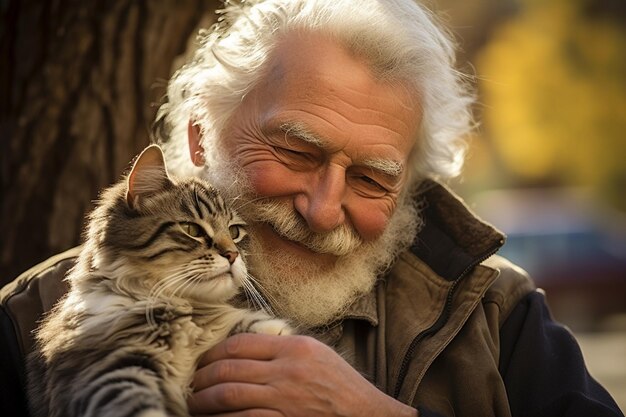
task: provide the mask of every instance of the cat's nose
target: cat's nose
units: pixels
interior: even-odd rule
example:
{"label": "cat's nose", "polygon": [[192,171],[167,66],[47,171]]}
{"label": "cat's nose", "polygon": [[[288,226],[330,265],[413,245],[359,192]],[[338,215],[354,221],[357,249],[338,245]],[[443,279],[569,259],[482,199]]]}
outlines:
{"label": "cat's nose", "polygon": [[220,255],[227,259],[230,264],[233,264],[235,261],[238,255],[238,252],[234,251],[223,251],[225,252],[221,252]]}

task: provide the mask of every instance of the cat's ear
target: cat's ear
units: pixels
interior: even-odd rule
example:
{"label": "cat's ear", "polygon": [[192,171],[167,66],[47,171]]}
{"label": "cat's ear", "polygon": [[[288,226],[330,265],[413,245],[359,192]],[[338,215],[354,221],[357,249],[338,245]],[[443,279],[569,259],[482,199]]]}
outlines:
{"label": "cat's ear", "polygon": [[127,193],[126,197],[129,207],[135,208],[139,200],[144,197],[155,193],[171,185],[172,183],[168,175],[162,150],[158,145],[151,145],[144,150],[137,158],[127,179]]}

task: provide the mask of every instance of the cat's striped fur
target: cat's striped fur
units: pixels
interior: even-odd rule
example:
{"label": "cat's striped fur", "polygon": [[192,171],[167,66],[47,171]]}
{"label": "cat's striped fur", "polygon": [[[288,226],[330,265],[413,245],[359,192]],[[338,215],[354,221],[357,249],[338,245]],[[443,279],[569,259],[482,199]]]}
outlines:
{"label": "cat's striped fur", "polygon": [[45,319],[36,334],[36,348],[29,358],[29,401],[32,414],[36,416],[162,417],[187,415],[186,398],[190,392],[190,384],[199,356],[212,346],[234,332],[254,332],[276,334],[291,334],[291,328],[282,320],[274,319],[264,312],[236,308],[226,303],[241,287],[250,285],[239,245],[245,236],[244,223],[209,184],[198,179],[176,181],[168,177],[160,148],[152,145],[140,155],[127,179],[105,191],[98,206],[90,217],[85,243],[76,265],[67,276],[71,289]]}

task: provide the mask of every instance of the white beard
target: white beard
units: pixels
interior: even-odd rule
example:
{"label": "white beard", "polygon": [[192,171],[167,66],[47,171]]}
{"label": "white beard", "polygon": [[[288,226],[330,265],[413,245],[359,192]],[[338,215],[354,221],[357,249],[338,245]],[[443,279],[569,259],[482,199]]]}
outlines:
{"label": "white beard", "polygon": [[280,315],[295,321],[298,325],[310,328],[329,324],[340,317],[353,302],[373,289],[379,275],[390,266],[399,252],[410,245],[417,231],[418,219],[416,210],[410,204],[397,209],[382,236],[374,241],[362,244],[351,253],[339,257],[333,266],[324,268],[291,254],[282,253],[278,256],[252,233],[249,265],[270,303]]}
{"label": "white beard", "polygon": [[[255,232],[255,205],[259,204],[253,196],[246,180],[239,169],[230,163],[218,162],[215,157],[218,150],[212,150],[211,168],[204,171],[204,176],[228,198],[232,200],[239,213],[249,224],[250,246],[247,258],[248,269],[255,278],[259,288],[275,311],[281,316],[290,319],[298,326],[312,328],[330,324],[339,318],[354,301],[372,290],[379,275],[389,267],[400,252],[406,249],[412,242],[421,224],[417,206],[407,195],[401,198],[382,235],[370,242],[360,242],[357,246],[353,241],[347,254],[344,247],[330,246],[329,250],[318,250],[327,253],[335,253],[339,255],[333,267],[323,267],[289,253],[282,253],[278,257],[274,249],[266,245]],[[301,243],[311,248],[305,241]]]}

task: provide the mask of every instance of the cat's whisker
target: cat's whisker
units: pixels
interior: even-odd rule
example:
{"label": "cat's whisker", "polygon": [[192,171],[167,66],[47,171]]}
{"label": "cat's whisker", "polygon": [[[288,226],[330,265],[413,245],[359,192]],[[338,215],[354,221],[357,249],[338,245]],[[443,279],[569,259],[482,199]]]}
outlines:
{"label": "cat's whisker", "polygon": [[258,310],[260,310],[266,312],[267,314],[274,315],[273,311],[270,306],[262,297],[254,295],[251,295],[255,293],[253,292],[248,292],[247,290],[248,299],[250,299],[253,306]]}
{"label": "cat's whisker", "polygon": [[169,276],[165,279],[160,280],[152,289],[150,293],[150,296],[158,300],[162,297],[163,292],[171,286],[176,284],[181,278],[184,278],[184,271],[180,271],[180,272],[173,274]]}
{"label": "cat's whisker", "polygon": [[[234,181],[233,180],[229,186],[228,186],[226,194],[229,195],[230,190],[234,188],[240,188],[241,182],[242,181],[238,178],[237,177]],[[237,198],[241,197],[239,196],[235,197]]]}
{"label": "cat's whisker", "polygon": [[173,282],[172,287],[175,283],[179,285],[172,291],[172,296],[176,296],[186,288],[184,287],[191,285],[191,283],[202,274],[198,274],[199,270],[197,269],[188,269],[183,273]]}
{"label": "cat's whisker", "polygon": [[261,309],[265,311],[269,314],[273,313],[271,307],[269,304],[261,294],[257,290],[252,283],[246,282],[244,285],[244,289],[249,299],[256,305]]}
{"label": "cat's whisker", "polygon": [[[152,289],[150,293],[149,297],[153,298],[156,300],[161,300],[165,291],[176,285],[180,282],[185,280],[187,275],[188,275],[188,271],[182,270],[180,272],[173,274],[162,280],[157,283]],[[172,296],[174,293],[172,291]]]}
{"label": "cat's whisker", "polygon": [[[243,198],[243,196],[239,196],[244,200],[244,204],[238,205],[234,205],[235,210],[239,210],[246,207],[248,205],[262,200],[266,198],[267,197],[259,197],[248,199]],[[238,201],[236,200],[232,202],[235,203]]]}
{"label": "cat's whisker", "polygon": [[202,276],[200,275],[196,276],[195,276],[190,283],[190,287],[192,287],[196,286],[202,282],[203,280]]}
{"label": "cat's whisker", "polygon": [[185,290],[192,286],[194,280],[196,276],[192,275],[188,275],[183,279],[180,280],[179,285],[172,290],[172,295],[176,297],[185,292]]}
{"label": "cat's whisker", "polygon": [[275,305],[279,305],[277,304],[277,300],[266,291],[264,289],[260,283],[256,282],[255,285],[259,289],[255,288],[255,291],[259,292],[263,295],[259,295],[263,298],[264,302],[268,304],[268,306]]}
{"label": "cat's whisker", "polygon": [[242,286],[247,299],[257,308],[266,311],[268,306],[249,281],[245,280],[242,282]]}
{"label": "cat's whisker", "polygon": [[183,292],[189,288],[185,288],[194,286],[198,284],[202,281],[204,275],[208,270],[210,265],[203,261],[196,260],[191,262],[185,269],[180,272],[180,277],[177,277],[174,281],[180,280],[181,278],[183,282],[172,292],[175,296]]}
{"label": "cat's whisker", "polygon": [[248,273],[247,272],[246,277],[250,286],[252,287],[253,293],[257,295],[263,305],[267,306],[268,312],[269,314],[273,314],[273,309],[272,311],[271,305],[276,305],[276,299],[270,295],[267,291],[265,291],[263,287],[258,280]]}
{"label": "cat's whisker", "polygon": [[[192,287],[196,286],[201,283],[204,279],[203,274],[204,276],[204,270],[197,272],[189,275],[187,282],[187,287],[191,288]],[[189,288],[185,288],[186,291]]]}

